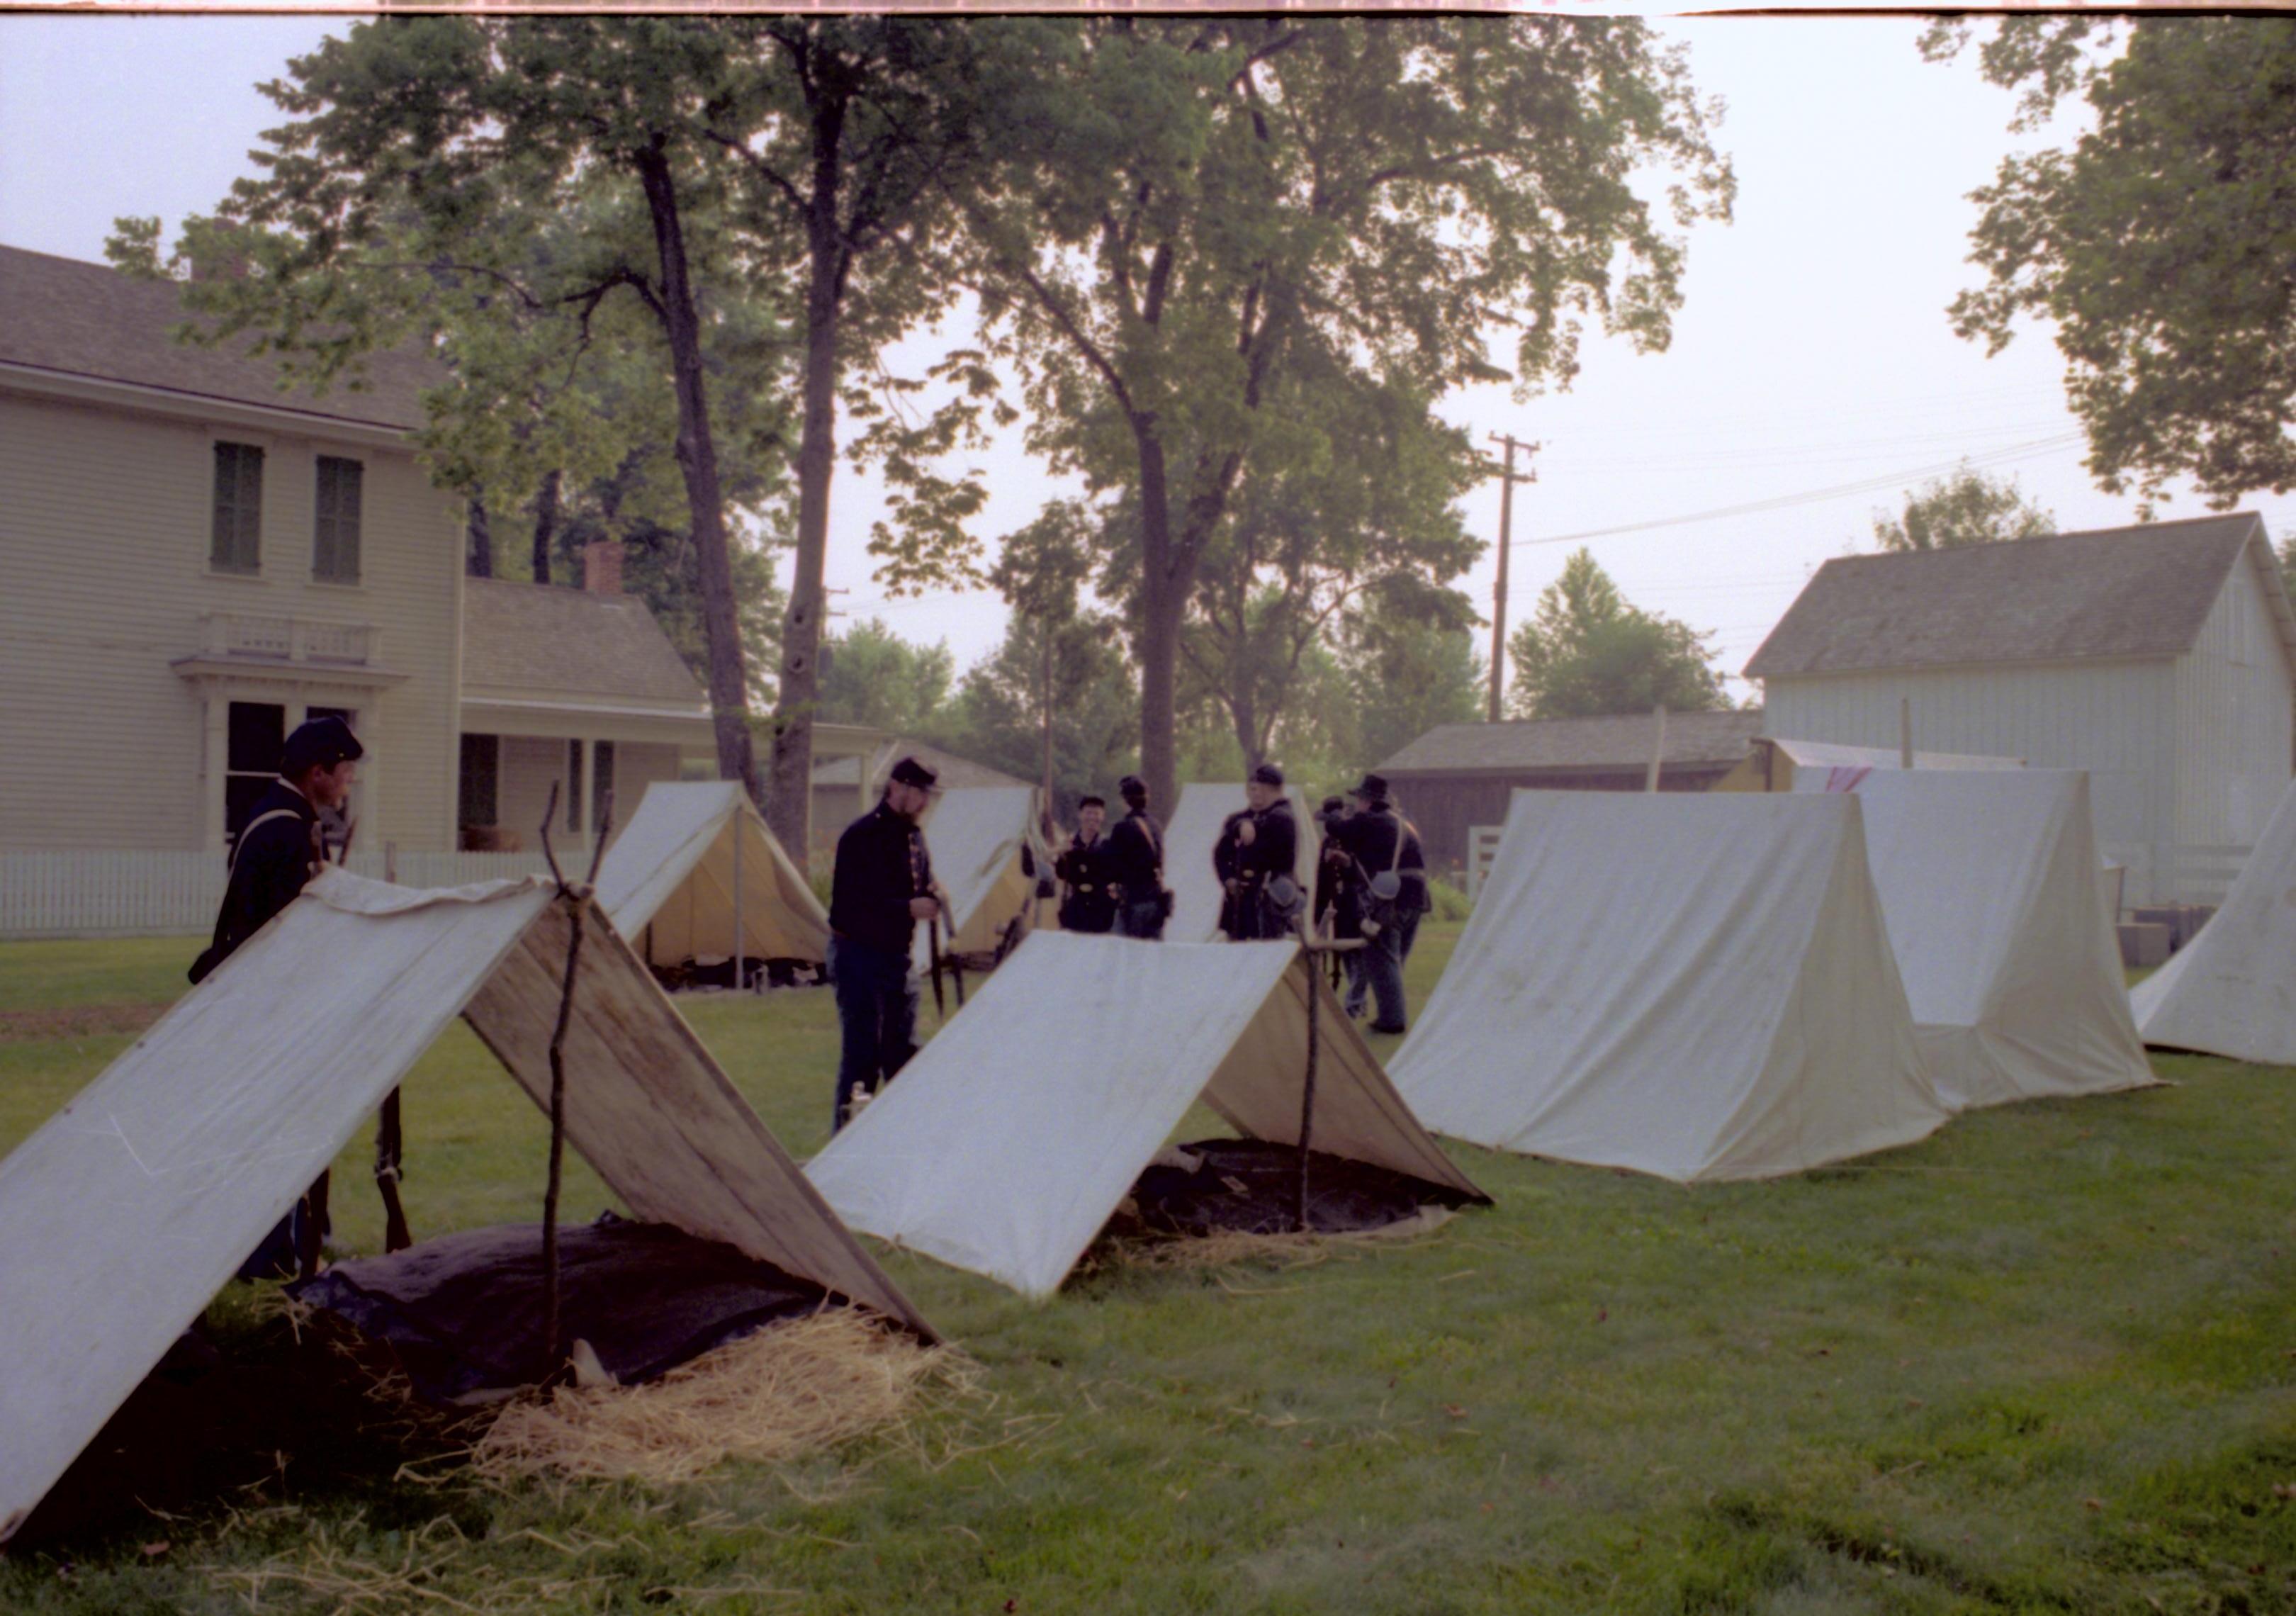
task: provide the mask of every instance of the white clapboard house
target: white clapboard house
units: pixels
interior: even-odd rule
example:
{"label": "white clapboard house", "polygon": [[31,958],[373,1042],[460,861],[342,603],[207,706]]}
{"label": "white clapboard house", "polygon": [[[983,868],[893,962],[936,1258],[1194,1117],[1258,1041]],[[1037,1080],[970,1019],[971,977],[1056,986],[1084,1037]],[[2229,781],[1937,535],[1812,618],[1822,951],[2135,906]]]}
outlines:
{"label": "white clapboard house", "polygon": [[1840,557],[1823,565],[1744,670],[1765,685],[1765,733],[1800,740],[1890,749],[1901,744],[1901,714],[1909,709],[1913,743],[1923,751],[2016,757],[2035,767],[2087,770],[2099,843],[2107,859],[2128,866],[2128,902],[2212,901],[2222,895],[2292,776],[2292,690],[2296,688],[2296,619],[2261,518],[2240,513],[1927,552]]}
{"label": "white clapboard house", "polygon": [[683,757],[712,746],[706,695],[643,603],[619,593],[618,554],[593,554],[583,589],[467,578],[464,502],[432,485],[413,441],[436,369],[419,353],[379,356],[361,385],[318,396],[283,390],[275,364],[235,348],[186,347],[170,335],[184,318],[175,286],[47,254],[0,250],[0,936],[196,929],[212,918],[226,848],[273,773],[282,736],[310,715],[340,713],[363,738],[355,862],[378,874],[388,844],[402,880],[423,883],[523,868],[538,859],[538,826],[552,783],[562,786],[554,840],[581,849],[610,788],[629,815],[651,781],[677,778]]}

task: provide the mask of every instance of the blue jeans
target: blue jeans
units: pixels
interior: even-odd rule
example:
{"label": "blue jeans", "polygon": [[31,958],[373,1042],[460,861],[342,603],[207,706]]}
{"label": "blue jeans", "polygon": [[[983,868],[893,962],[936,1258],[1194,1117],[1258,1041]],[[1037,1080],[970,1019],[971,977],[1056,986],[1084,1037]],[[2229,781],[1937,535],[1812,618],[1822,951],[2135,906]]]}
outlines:
{"label": "blue jeans", "polygon": [[844,1125],[857,1089],[875,1090],[903,1065],[912,1052],[919,993],[907,953],[891,953],[842,937],[831,937],[828,964],[843,1037],[834,1097],[832,1133]]}

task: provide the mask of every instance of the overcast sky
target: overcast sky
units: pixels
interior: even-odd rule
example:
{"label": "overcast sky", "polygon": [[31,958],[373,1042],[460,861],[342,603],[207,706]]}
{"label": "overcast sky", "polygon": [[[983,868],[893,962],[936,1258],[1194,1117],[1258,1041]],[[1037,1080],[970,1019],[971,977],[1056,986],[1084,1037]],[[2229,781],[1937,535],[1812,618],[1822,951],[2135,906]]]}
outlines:
{"label": "overcast sky", "polygon": [[[2132,521],[2133,503],[2094,489],[2047,333],[2030,332],[1997,359],[1951,334],[1943,310],[1978,275],[1965,260],[1972,190],[2012,148],[2009,95],[1980,81],[1972,61],[1931,67],[1915,51],[1920,19],[1764,18],[1674,21],[1659,26],[1688,45],[1694,81],[1729,103],[1718,141],[1734,160],[1740,188],[1734,223],[1696,231],[1671,349],[1638,357],[1623,342],[1592,340],[1573,390],[1519,404],[1496,385],[1445,400],[1443,414],[1474,429],[1541,442],[1536,485],[1517,488],[1509,622],[1520,622],[1581,535],[1633,601],[1714,632],[1724,668],[1734,677],[1818,562],[1851,548],[1871,548],[1871,520],[1908,485],[1965,455],[2011,474],[2069,530]],[[0,15],[0,242],[95,261],[115,216],[158,214],[169,227],[221,198],[277,111],[254,88],[341,21]],[[864,549],[876,491],[841,466],[833,504],[829,577],[840,611],[882,617],[908,636],[947,640],[964,665],[994,646],[1004,615],[994,595],[885,601]],[[988,541],[1025,523],[1056,489],[1016,446],[990,458],[994,498],[978,529]],[[1471,529],[1496,539],[1499,494],[1494,482],[1467,502]],[[2296,502],[2253,500],[2277,537],[2296,519]],[[1488,613],[1496,562],[1490,554],[1464,582]],[[1669,519],[1817,494],[1753,513],[1668,525]],[[2200,514],[2188,496],[2162,513]]]}

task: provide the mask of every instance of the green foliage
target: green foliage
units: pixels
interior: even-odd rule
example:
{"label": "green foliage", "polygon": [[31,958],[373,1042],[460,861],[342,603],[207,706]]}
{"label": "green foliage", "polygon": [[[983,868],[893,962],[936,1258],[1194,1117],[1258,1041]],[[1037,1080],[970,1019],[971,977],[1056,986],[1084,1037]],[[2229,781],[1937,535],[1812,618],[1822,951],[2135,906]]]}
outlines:
{"label": "green foliage", "polygon": [[1071,818],[1075,799],[1090,791],[1113,799],[1114,782],[1135,767],[1134,739],[1137,717],[1137,688],[1115,622],[1096,613],[1047,622],[1015,612],[998,647],[964,677],[950,721],[950,745],[962,755],[1035,783],[1042,778],[1046,648],[1049,638],[1054,808],[1063,819]]}
{"label": "green foliage", "polygon": [[1928,550],[2038,537],[2056,530],[2053,513],[2023,498],[2013,478],[1996,478],[1964,463],[1950,475],[1931,480],[1906,494],[1901,514],[1875,513],[1872,528],[1878,548],[1887,553]]}
{"label": "green foliage", "polygon": [[1484,714],[1486,665],[1470,629],[1428,619],[1409,610],[1390,612],[1377,602],[1352,628],[1349,650],[1349,698],[1358,723],[1352,757],[1365,767],[1374,766],[1438,725],[1474,721]]}
{"label": "green foliage", "polygon": [[1661,702],[1673,711],[1714,710],[1728,706],[1706,641],[1712,637],[1670,618],[1641,611],[1628,603],[1586,549],[1571,555],[1557,580],[1542,592],[1534,616],[1510,637],[1509,650],[1515,672],[1509,701],[1511,716],[1532,719],[1646,712]]}
{"label": "green foliage", "polygon": [[869,618],[826,644],[817,717],[824,721],[872,726],[914,739],[937,739],[946,733],[951,716],[948,710],[954,679],[954,655],[944,643],[928,646],[906,640],[880,619]]}
{"label": "green foliage", "polygon": [[[1328,378],[1430,398],[1453,384],[1491,379],[1487,335],[1506,322],[1521,389],[1568,381],[1587,323],[1660,348],[1680,294],[1681,246],[1661,222],[1726,216],[1733,181],[1707,139],[1713,110],[1693,96],[1684,63],[1637,21],[1467,16],[1124,16],[1086,19],[1054,37],[1002,91],[1013,132],[999,185],[966,205],[965,274],[978,287],[994,353],[1018,369],[1032,416],[1029,445],[1099,494],[1123,493],[1137,516],[1137,560],[1114,599],[1136,597],[1144,770],[1160,792],[1172,783],[1183,621],[1213,546],[1259,543],[1256,531],[1227,529],[1252,467],[1273,499],[1319,453],[1311,390]],[[1259,592],[1252,568],[1230,570],[1229,637],[1259,680],[1264,660],[1236,619]],[[1655,209],[1632,182],[1656,172],[1677,180]]]}
{"label": "green foliage", "polygon": [[[2088,468],[2108,492],[2135,488],[2151,502],[2173,478],[2189,477],[2217,506],[2253,489],[2296,488],[2296,287],[2284,270],[2291,255],[2289,196],[2296,187],[2296,24],[2284,18],[2203,16],[2127,20],[2037,16],[2004,19],[1980,60],[1987,78],[2022,91],[2018,126],[2037,126],[2065,95],[2082,94],[2095,125],[2070,145],[2005,159],[1994,182],[1972,194],[1983,210],[1971,238],[1989,283],[1959,296],[1950,309],[1956,332],[1999,352],[2026,316],[2051,324],[2065,363],[2066,393],[2089,439]],[[1966,27],[1940,26],[1924,42],[1933,60],[1951,56],[1966,37]]]}

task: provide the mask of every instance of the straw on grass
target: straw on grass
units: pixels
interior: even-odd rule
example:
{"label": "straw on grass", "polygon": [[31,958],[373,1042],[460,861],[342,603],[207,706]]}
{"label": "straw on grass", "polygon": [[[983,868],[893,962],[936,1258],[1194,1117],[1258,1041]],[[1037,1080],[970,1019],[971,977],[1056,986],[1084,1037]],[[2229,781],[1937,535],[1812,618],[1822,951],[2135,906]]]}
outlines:
{"label": "straw on grass", "polygon": [[1156,1268],[1213,1268],[1258,1262],[1292,1267],[1316,1265],[1336,1255],[1357,1254],[1411,1244],[1442,1226],[1453,1214],[1446,1208],[1427,1206],[1413,1216],[1380,1228],[1341,1233],[1260,1233],[1241,1230],[1218,1230],[1205,1235],[1178,1235],[1121,1240],[1111,1243],[1111,1257],[1128,1265]]}
{"label": "straw on grass", "polygon": [[946,1348],[928,1348],[881,1326],[853,1308],[836,1308],[777,1325],[720,1347],[644,1386],[589,1388],[561,1386],[545,1397],[522,1398],[506,1406],[472,1450],[472,1469],[494,1481],[546,1473],[586,1480],[631,1479],[659,1485],[691,1481],[730,1459],[777,1464],[826,1450],[910,1417],[928,1387],[953,1383],[960,1360]]}

